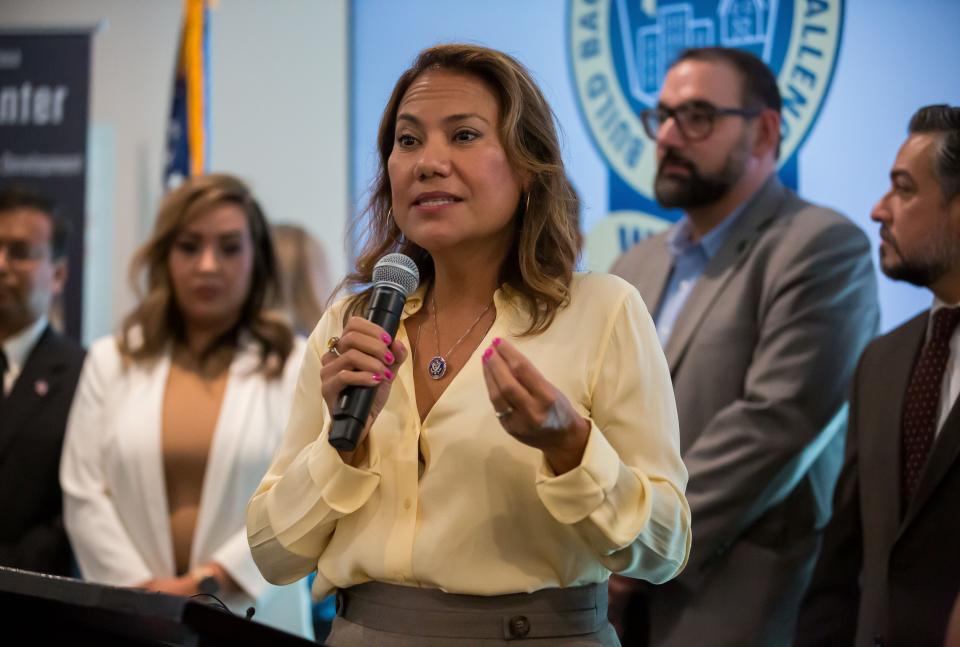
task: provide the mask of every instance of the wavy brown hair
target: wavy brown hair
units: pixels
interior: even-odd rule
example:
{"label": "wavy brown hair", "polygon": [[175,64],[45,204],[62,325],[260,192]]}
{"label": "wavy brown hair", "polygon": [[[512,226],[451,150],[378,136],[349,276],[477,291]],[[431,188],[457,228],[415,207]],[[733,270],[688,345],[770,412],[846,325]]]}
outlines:
{"label": "wavy brown hair", "polygon": [[527,69],[512,57],[496,50],[469,44],[446,44],[423,50],[410,68],[401,75],[384,110],[378,133],[379,168],[372,187],[369,205],[354,224],[354,231],[365,231],[366,242],[357,259],[355,270],[344,279],[339,288],[351,288],[357,292],[348,299],[345,318],[363,312],[369,300],[373,268],[382,255],[393,252],[405,253],[417,263],[422,283],[434,277],[433,259],[427,251],[402,236],[391,212],[392,191],[387,166],[395,142],[395,123],[399,105],[410,86],[419,75],[430,69],[440,69],[472,76],[484,82],[497,98],[500,111],[499,136],[510,164],[518,174],[529,178],[525,193],[521,196],[514,219],[515,233],[511,249],[500,269],[500,283],[509,285],[524,303],[533,320],[524,334],[535,334],[549,327],[558,310],[569,302],[572,275],[581,244],[579,229],[579,199],[564,170],[553,113]]}
{"label": "wavy brown hair", "polygon": [[[183,317],[175,298],[168,267],[168,258],[173,244],[185,225],[223,203],[237,204],[245,214],[253,249],[253,266],[249,293],[235,325],[216,340],[204,351],[203,360],[218,350],[238,344],[240,331],[248,331],[261,347],[261,369],[269,378],[280,375],[293,346],[293,332],[281,317],[264,308],[279,290],[278,274],[275,250],[265,215],[246,185],[235,177],[224,174],[212,174],[191,178],[165,196],[161,204],[150,239],[136,252],[131,264],[130,279],[140,302],[123,322],[118,345],[123,356],[134,361],[153,359],[165,352],[169,342],[185,342],[185,327]],[[267,360],[275,356],[279,361]]]}

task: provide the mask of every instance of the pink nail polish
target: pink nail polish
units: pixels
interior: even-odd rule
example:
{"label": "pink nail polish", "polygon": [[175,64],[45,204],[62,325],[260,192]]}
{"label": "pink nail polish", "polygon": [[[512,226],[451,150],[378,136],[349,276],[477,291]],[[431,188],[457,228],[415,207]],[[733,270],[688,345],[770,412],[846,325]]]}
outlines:
{"label": "pink nail polish", "polygon": [[392,339],[388,334],[384,333],[381,337],[381,338],[384,343],[389,345],[392,341]]}
{"label": "pink nail polish", "polygon": [[493,339],[492,344],[494,347],[499,346],[502,342],[503,340],[498,337]]}
{"label": "pink nail polish", "polygon": [[373,381],[378,383],[382,380],[382,376],[379,374],[375,374],[371,377]]}
{"label": "pink nail polish", "polygon": [[483,360],[485,364],[489,360],[493,353],[493,349],[489,348],[484,351],[484,352],[482,356],[482,360]]}
{"label": "pink nail polish", "polygon": [[389,351],[388,350],[385,354],[384,358],[386,363],[390,364],[394,363],[395,359],[394,355]]}
{"label": "pink nail polish", "polygon": [[385,369],[384,374],[387,380],[392,380],[394,376],[394,374],[389,369]]}

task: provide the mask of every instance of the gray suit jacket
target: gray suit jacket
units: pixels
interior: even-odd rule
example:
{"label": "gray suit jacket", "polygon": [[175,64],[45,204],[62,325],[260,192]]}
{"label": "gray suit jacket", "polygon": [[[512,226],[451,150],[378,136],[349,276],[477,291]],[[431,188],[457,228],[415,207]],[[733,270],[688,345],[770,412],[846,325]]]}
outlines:
{"label": "gray suit jacket", "polygon": [[851,391],[851,413],[845,464],[835,493],[835,513],[825,533],[824,544],[798,623],[796,645],[939,647],[943,644],[950,612],[960,590],[960,457],[960,406],[955,402],[937,437],[913,498],[905,507],[901,499],[901,423],[907,383],[926,334],[929,312],[925,312],[873,342],[863,354]]}
{"label": "gray suit jacket", "polygon": [[[679,413],[682,455],[691,475],[686,495],[692,510],[693,546],[687,569],[677,580],[646,592],[653,645],[780,645],[790,642],[798,606],[818,550],[820,531],[829,517],[831,496],[840,467],[846,417],[845,394],[859,354],[876,332],[878,320],[876,281],[867,240],[862,230],[838,213],[806,203],[771,177],[750,201],[697,282],[676,321],[665,351],[671,371]],[[627,252],[611,270],[636,285],[651,311],[659,304],[672,266],[665,233],[645,240]]]}

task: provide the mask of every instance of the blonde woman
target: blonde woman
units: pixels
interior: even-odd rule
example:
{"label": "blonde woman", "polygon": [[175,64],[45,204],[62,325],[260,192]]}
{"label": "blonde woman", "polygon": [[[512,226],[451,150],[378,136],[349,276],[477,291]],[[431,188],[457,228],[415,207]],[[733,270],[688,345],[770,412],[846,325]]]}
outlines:
{"label": "blonde woman", "polygon": [[165,197],[151,237],[135,256],[131,271],[136,286],[145,274],[145,292],[117,335],[96,341],[88,354],[70,415],[60,473],[66,527],[84,579],[116,585],[140,587],[183,596],[212,592],[238,614],[254,605],[257,620],[312,637],[308,593],[303,583],[280,590],[269,585],[258,572],[247,546],[244,529],[244,505],[270,462],[286,423],[303,348],[287,324],[263,308],[278,285],[274,250],[264,213],[242,182],[228,175],[211,175],[190,180]]}

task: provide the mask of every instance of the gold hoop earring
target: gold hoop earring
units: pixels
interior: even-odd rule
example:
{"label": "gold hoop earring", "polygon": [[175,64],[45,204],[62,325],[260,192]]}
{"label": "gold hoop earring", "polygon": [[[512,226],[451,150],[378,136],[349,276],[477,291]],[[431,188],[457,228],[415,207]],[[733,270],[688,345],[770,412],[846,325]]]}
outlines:
{"label": "gold hoop earring", "polygon": [[[406,240],[402,230],[397,226],[394,220],[394,227],[396,232],[393,236],[393,240],[397,247],[401,247],[405,244]],[[392,217],[392,206],[388,211],[388,215]]]}
{"label": "gold hoop earring", "polygon": [[530,194],[529,191],[526,195],[524,216],[528,213],[529,213],[530,207]]}

